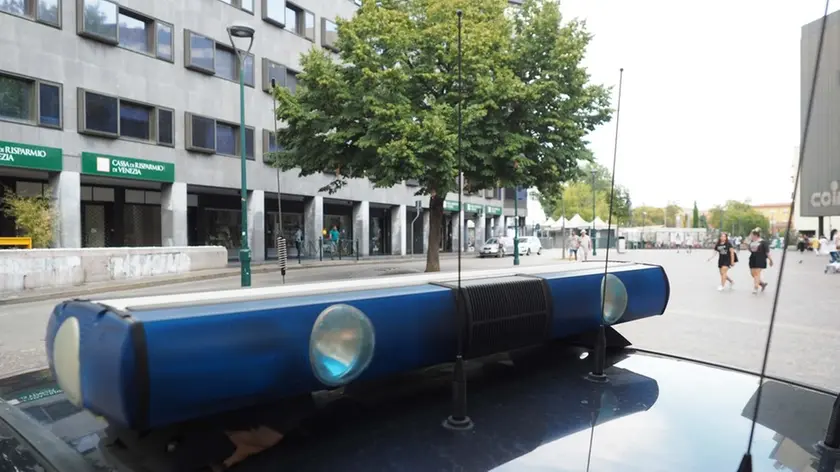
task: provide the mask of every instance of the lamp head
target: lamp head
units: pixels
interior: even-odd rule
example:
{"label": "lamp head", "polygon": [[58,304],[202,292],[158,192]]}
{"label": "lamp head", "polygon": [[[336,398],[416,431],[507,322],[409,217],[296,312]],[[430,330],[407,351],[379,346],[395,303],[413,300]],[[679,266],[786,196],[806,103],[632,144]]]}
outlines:
{"label": "lamp head", "polygon": [[236,38],[253,38],[255,33],[255,29],[247,25],[241,24],[234,24],[227,28],[229,35]]}

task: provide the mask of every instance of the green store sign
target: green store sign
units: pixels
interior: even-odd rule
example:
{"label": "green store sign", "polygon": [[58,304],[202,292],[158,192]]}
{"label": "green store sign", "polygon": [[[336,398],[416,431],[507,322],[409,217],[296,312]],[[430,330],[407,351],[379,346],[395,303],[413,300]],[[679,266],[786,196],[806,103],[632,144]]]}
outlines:
{"label": "green store sign", "polygon": [[484,207],[487,209],[485,211],[487,215],[502,215],[503,211],[501,207],[491,206],[487,205],[489,206]]}
{"label": "green store sign", "polygon": [[460,207],[459,203],[456,201],[449,201],[445,200],[443,206],[444,211],[455,211],[455,212],[459,211]]}
{"label": "green store sign", "polygon": [[484,206],[475,204],[469,203],[465,203],[464,206],[465,212],[476,213],[483,213],[483,207]]}
{"label": "green store sign", "polygon": [[39,170],[56,171],[61,171],[63,167],[62,149],[10,142],[0,141],[0,166],[24,168]]}
{"label": "green store sign", "polygon": [[170,163],[122,157],[95,153],[82,152],[82,173],[86,174],[140,180],[144,180],[168,183],[175,182],[175,164]]}

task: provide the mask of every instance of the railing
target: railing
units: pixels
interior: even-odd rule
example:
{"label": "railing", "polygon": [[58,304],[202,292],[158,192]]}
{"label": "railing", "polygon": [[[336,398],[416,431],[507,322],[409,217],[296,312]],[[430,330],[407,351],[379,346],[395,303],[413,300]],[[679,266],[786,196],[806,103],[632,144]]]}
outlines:
{"label": "railing", "polygon": [[31,237],[0,237],[0,248],[9,246],[10,247],[15,247],[19,248],[32,249],[32,241]]}

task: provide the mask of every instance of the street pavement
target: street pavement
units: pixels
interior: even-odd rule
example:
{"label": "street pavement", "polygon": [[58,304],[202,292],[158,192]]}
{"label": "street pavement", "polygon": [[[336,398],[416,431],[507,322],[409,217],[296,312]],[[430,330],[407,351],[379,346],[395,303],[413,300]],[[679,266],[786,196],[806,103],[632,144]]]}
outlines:
{"label": "street pavement", "polygon": [[[615,258],[659,264],[665,268],[671,284],[671,296],[665,315],[620,326],[618,330],[637,347],[734,366],[756,372],[760,370],[775,292],[777,288],[782,251],[773,251],[774,267],[766,270],[764,276],[769,285],[764,293],[752,295],[751,278],[747,264],[748,251],[741,251],[738,262],[731,272],[735,281],[734,289],[718,292],[717,257],[708,262],[714,251],[706,249],[688,254],[671,250],[631,251]],[[768,374],[834,390],[840,390],[840,370],[835,359],[840,349],[840,275],[824,275],[823,270],[827,257],[788,251],[779,296],[779,301],[768,362]]]}
{"label": "street pavement", "polygon": [[[775,267],[766,271],[764,279],[770,283],[765,293],[752,296],[746,251],[741,253],[741,261],[733,270],[735,289],[718,292],[716,260],[707,261],[712,250],[695,251],[690,254],[668,250],[642,250],[619,254],[611,252],[610,259],[662,264],[665,268],[671,282],[671,298],[665,315],[620,326],[618,330],[637,347],[734,366],[754,371],[760,368],[782,253],[774,252]],[[840,275],[823,275],[826,257],[788,252],[768,367],[770,374],[835,390],[840,389],[840,370],[833,358],[840,349],[840,319],[838,313]],[[52,308],[64,298],[0,306],[0,377],[46,365],[43,339],[47,319]],[[419,258],[414,262],[384,262],[380,264],[313,268],[288,272],[286,284],[411,274],[422,272],[425,261]],[[180,283],[100,294],[96,296],[120,297],[233,289],[239,287],[239,276]],[[478,259],[468,253],[463,261],[463,270],[492,269],[512,266],[512,259]],[[560,251],[547,251],[541,256],[521,257],[523,266],[559,263]],[[279,272],[253,274],[254,287],[278,285],[282,282]],[[443,271],[455,271],[457,264],[456,259],[443,259],[441,263]],[[599,250],[597,258],[604,258],[603,252]]]}

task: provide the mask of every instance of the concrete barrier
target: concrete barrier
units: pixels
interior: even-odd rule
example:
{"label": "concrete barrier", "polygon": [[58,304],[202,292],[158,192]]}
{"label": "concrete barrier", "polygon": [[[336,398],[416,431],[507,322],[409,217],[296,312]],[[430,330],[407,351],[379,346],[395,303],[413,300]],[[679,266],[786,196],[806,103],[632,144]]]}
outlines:
{"label": "concrete barrier", "polygon": [[82,285],[88,283],[114,281],[156,276],[179,274],[203,270],[225,268],[228,263],[227,250],[220,246],[201,246],[197,247],[148,247],[114,248],[0,250],[0,293],[18,292],[46,288],[55,288]]}

